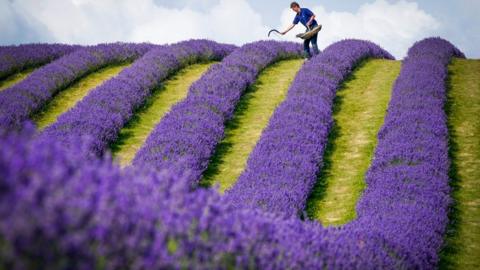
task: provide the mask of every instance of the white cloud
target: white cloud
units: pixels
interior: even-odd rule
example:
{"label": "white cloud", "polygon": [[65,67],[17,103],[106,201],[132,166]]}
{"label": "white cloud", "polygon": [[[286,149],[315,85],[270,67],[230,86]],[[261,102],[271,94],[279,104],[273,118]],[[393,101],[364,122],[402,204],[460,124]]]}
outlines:
{"label": "white cloud", "polygon": [[[15,33],[26,41],[30,35],[43,37],[40,41],[86,44],[119,41],[169,43],[192,38],[207,38],[222,42],[241,44],[267,38],[268,29],[262,20],[262,16],[245,0],[205,0],[201,4],[193,0],[182,0],[184,5],[168,7],[155,0],[12,0],[0,6],[1,21],[0,34],[10,40],[14,40]],[[319,36],[319,45],[323,48],[334,42],[344,38],[357,38],[371,40],[379,44],[399,58],[403,57],[408,49],[415,41],[432,34],[439,26],[437,20],[419,8],[416,3],[403,0],[392,3],[380,0],[362,5],[355,13],[332,11],[328,11],[322,6],[312,7],[324,29]],[[281,13],[282,27],[288,26],[293,19],[294,13],[288,8]],[[276,38],[282,40],[295,40],[294,34],[304,30],[302,26],[298,26],[286,36]]]}
{"label": "white cloud", "polygon": [[241,44],[263,38],[267,30],[266,26],[263,26],[261,16],[254,11],[245,0],[222,0],[215,6],[206,13],[201,13],[190,9],[172,10],[161,8],[157,8],[157,13],[141,25],[138,25],[133,32],[133,41],[146,40],[162,42],[163,40],[176,41],[191,38],[208,38],[223,42],[229,42],[237,44]]}
{"label": "white cloud", "polygon": [[[317,16],[317,21],[324,26],[318,40],[319,46],[323,48],[336,41],[346,38],[358,38],[372,41],[380,45],[399,58],[405,56],[408,49],[414,42],[433,34],[435,30],[439,28],[440,24],[436,19],[419,8],[416,2],[409,2],[402,0],[395,3],[390,3],[384,0],[376,0],[375,2],[362,5],[356,13],[328,11],[322,6],[313,7],[312,10]],[[286,27],[293,21],[294,13],[289,9],[284,9],[281,19],[282,27]],[[296,32],[304,31],[304,27],[299,25],[291,31]],[[295,40],[294,34],[287,33],[288,39]]]}
{"label": "white cloud", "polygon": [[15,21],[15,18],[13,10],[9,7],[3,7],[1,8],[0,9],[0,32],[2,37],[5,38],[10,38],[14,36],[19,31],[19,27]]}
{"label": "white cloud", "polygon": [[203,12],[192,9],[187,6],[181,9],[163,7],[155,4],[153,0],[138,0],[134,1],[124,0],[45,0],[41,1],[33,0],[18,0],[11,3],[12,8],[28,21],[34,21],[44,26],[57,42],[88,44],[104,42],[121,41],[165,43],[178,41],[193,38],[208,38],[223,42],[241,44],[263,38],[267,29],[263,24],[261,16],[253,10],[246,0],[221,0],[210,9]]}

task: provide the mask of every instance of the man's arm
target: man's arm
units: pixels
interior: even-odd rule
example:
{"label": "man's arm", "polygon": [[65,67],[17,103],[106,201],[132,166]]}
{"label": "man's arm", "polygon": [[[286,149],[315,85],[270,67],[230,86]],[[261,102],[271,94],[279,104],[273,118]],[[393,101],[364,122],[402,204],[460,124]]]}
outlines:
{"label": "man's arm", "polygon": [[296,24],[291,24],[286,30],[280,33],[280,34],[284,35],[294,28]]}
{"label": "man's arm", "polygon": [[313,21],[316,17],[314,13],[309,9],[305,9],[306,13],[307,16],[311,16],[310,17],[307,23],[306,24],[307,27],[309,28]]}
{"label": "man's arm", "polygon": [[312,15],[307,23],[307,26],[310,26],[311,25],[313,21],[316,17],[313,13]]}

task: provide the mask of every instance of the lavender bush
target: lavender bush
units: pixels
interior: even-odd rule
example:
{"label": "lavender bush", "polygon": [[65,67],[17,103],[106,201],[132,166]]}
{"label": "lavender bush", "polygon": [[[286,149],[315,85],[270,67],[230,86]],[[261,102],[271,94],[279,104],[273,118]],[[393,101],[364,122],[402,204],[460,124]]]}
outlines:
{"label": "lavender bush", "polygon": [[52,61],[60,57],[70,53],[82,47],[81,46],[58,44],[22,44],[24,45],[12,46],[6,46],[0,47],[0,80],[5,78],[13,74],[29,68],[35,67]]}
{"label": "lavender bush", "polygon": [[156,127],[134,159],[133,164],[137,166],[152,166],[156,168],[173,167],[181,171],[186,170],[191,171],[190,178],[192,182],[198,181],[202,173],[206,169],[209,160],[216,146],[223,136],[224,130],[224,124],[232,115],[235,107],[245,89],[254,82],[259,72],[267,66],[278,60],[301,56],[301,47],[293,43],[285,43],[270,41],[261,41],[245,45],[228,56],[219,64],[214,66],[196,82],[190,88],[187,98],[174,106]]}
{"label": "lavender bush", "polygon": [[410,49],[394,87],[385,122],[378,135],[378,143],[372,164],[366,176],[367,187],[357,207],[358,219],[346,227],[369,228],[370,231],[378,233],[386,240],[399,246],[399,249],[408,251],[412,259],[424,269],[432,269],[438,262],[437,254],[441,246],[448,219],[447,214],[450,199],[449,195],[448,174],[449,168],[447,119],[444,109],[446,98],[446,81],[448,73],[447,67],[452,57],[465,57],[461,52],[448,42],[439,38],[430,38],[417,43]]}
{"label": "lavender bush", "polygon": [[0,269],[177,269],[184,268],[209,269],[244,268],[263,269],[432,269],[437,265],[437,254],[445,227],[449,200],[446,118],[444,113],[446,68],[451,57],[464,57],[451,43],[438,38],[420,41],[410,50],[394,89],[385,123],[380,132],[375,158],[366,178],[368,186],[358,206],[358,219],[340,228],[322,228],[320,224],[248,207],[240,208],[211,189],[196,188],[192,185],[191,176],[171,171],[159,171],[154,168],[135,166],[122,170],[107,159],[86,159],[77,154],[90,146],[85,137],[77,137],[77,144],[67,148],[54,137],[46,137],[44,141],[31,138],[35,130],[31,127],[19,134],[0,133]]}
{"label": "lavender bush", "polygon": [[9,128],[21,127],[23,122],[32,114],[36,112],[59,91],[61,91],[73,82],[86,75],[108,65],[127,61],[131,61],[139,57],[155,46],[148,44],[137,44],[115,43],[113,44],[102,44],[94,46],[85,47],[63,57],[33,72],[29,77],[17,84],[1,92],[0,93],[0,127]]}
{"label": "lavender bush", "polygon": [[298,220],[285,220],[258,210],[237,210],[222,202],[216,191],[209,189],[192,189],[189,178],[166,172],[144,170],[134,167],[121,170],[109,160],[84,159],[76,153],[84,150],[73,146],[67,150],[53,138],[47,144],[30,140],[28,132],[19,136],[0,136],[0,245],[0,269],[217,269],[237,268],[270,269],[316,269],[320,267],[337,268],[353,267],[366,269],[392,267],[413,267],[396,255],[392,246],[380,237],[363,233],[328,230],[322,230],[319,224],[302,222]]}
{"label": "lavender bush", "polygon": [[288,216],[296,216],[303,211],[308,196],[317,178],[317,174],[321,167],[324,149],[327,143],[329,130],[333,122],[332,111],[333,101],[337,90],[342,82],[351,72],[360,61],[367,58],[383,58],[394,59],[390,54],[371,42],[356,40],[345,40],[329,46],[321,55],[314,58],[302,67],[291,86],[284,102],[277,108],[250,156],[246,168],[235,185],[228,191],[226,196],[231,202],[239,207],[257,207],[269,212],[274,212],[284,214]]}
{"label": "lavender bush", "polygon": [[78,136],[88,136],[92,138],[88,152],[102,155],[109,143],[116,139],[120,130],[131,117],[136,109],[143,104],[153,89],[174,72],[187,65],[202,61],[220,60],[236,48],[232,45],[220,44],[206,40],[190,40],[167,46],[161,46],[147,53],[130,67],[125,69],[117,76],[107,81],[92,91],[72,109],[59,117],[57,122],[46,128],[40,138],[48,138],[53,137],[63,142],[65,146],[76,145]]}

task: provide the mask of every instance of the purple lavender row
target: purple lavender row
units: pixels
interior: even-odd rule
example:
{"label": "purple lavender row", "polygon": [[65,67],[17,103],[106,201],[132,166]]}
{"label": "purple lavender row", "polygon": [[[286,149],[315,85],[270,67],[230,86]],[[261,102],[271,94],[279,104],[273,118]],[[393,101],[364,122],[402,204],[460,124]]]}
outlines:
{"label": "purple lavender row", "polygon": [[190,180],[168,171],[158,172],[132,167],[122,170],[107,160],[84,159],[77,154],[83,149],[66,148],[54,138],[49,138],[48,144],[29,140],[30,134],[19,135],[0,136],[0,240],[0,269],[9,269],[216,269],[390,269],[394,268],[414,269],[414,265],[397,256],[392,246],[377,235],[369,235],[362,232],[348,232],[322,229],[318,223],[303,222],[297,219],[287,220],[259,210],[238,210],[222,202],[219,194],[213,189],[192,189]]}
{"label": "purple lavender row", "polygon": [[52,61],[58,58],[81,48],[82,46],[58,44],[22,44],[24,45],[12,46],[8,46],[0,47],[0,80],[5,78],[13,74],[29,68],[35,67]]}
{"label": "purple lavender row", "polygon": [[62,90],[75,81],[92,72],[109,65],[128,61],[132,61],[141,56],[155,46],[148,44],[139,44],[115,43],[113,44],[102,44],[86,47],[64,56],[57,60],[33,72],[29,77],[17,84],[5,90],[0,93],[0,126],[6,128],[14,128],[22,126],[22,122],[28,119],[31,115],[39,110],[58,92]]}
{"label": "purple lavender row", "polygon": [[388,241],[396,245],[407,254],[423,269],[434,269],[438,262],[438,252],[441,247],[448,220],[447,214],[450,201],[449,176],[448,139],[447,118],[445,114],[447,67],[452,57],[465,57],[460,51],[447,41],[439,38],[429,38],[417,43],[409,50],[408,57],[404,60],[402,69],[394,87],[385,122],[378,135],[378,143],[372,164],[366,176],[367,187],[357,207],[358,219],[347,227],[367,228],[371,231],[379,234]]}
{"label": "purple lavender row", "polygon": [[310,193],[322,164],[324,150],[327,143],[329,131],[333,123],[332,112],[333,100],[340,85],[360,61],[367,58],[381,58],[394,59],[390,54],[373,43],[359,40],[345,40],[331,45],[320,55],[314,58],[301,68],[289,89],[287,97],[283,103],[277,108],[250,156],[246,168],[234,186],[226,192],[226,198],[238,207],[260,208],[268,212],[280,213],[292,217],[297,216],[303,212],[307,198]]}
{"label": "purple lavender row", "polygon": [[271,41],[261,41],[245,45],[228,56],[219,64],[214,66],[192,85],[186,99],[175,105],[156,127],[143,146],[139,151],[133,161],[133,165],[140,166],[152,166],[159,169],[167,167],[181,170],[187,170],[191,173],[190,178],[193,183],[197,182],[207,166],[215,147],[224,135],[224,123],[231,118],[235,107],[245,89],[254,82],[259,72],[269,65],[282,59],[301,56],[301,47],[293,43],[283,43]]}
{"label": "purple lavender row", "polygon": [[132,116],[136,109],[142,105],[153,89],[168,77],[181,68],[194,63],[204,61],[220,60],[233,51],[236,47],[232,45],[221,44],[206,40],[190,40],[167,46],[161,46],[150,51],[132,65],[124,70],[117,76],[107,81],[93,90],[73,108],[59,117],[57,122],[46,128],[40,138],[54,137],[68,146],[77,144],[77,136],[87,136],[91,138],[88,148],[88,153],[102,154],[111,142],[116,139],[120,130]]}
{"label": "purple lavender row", "polygon": [[[421,120],[420,115],[426,120],[430,114],[440,115],[445,96],[446,65],[451,56],[463,56],[453,46],[439,39],[421,41],[411,50],[394,89],[387,121],[393,125],[397,119],[409,118],[398,131],[408,136],[398,143],[399,136],[381,135],[374,163],[367,178],[369,186],[359,206],[358,219],[342,228],[323,229],[317,222],[303,222],[297,218],[285,219],[258,209],[238,209],[225,203],[213,189],[192,189],[190,179],[170,172],[144,171],[137,167],[121,170],[108,160],[84,159],[77,154],[82,149],[66,148],[53,137],[48,144],[30,140],[28,133],[17,136],[0,134],[0,263],[1,269],[94,269],[159,269],[170,268],[221,269],[230,268],[247,269],[433,269],[436,255],[430,252],[437,242],[441,225],[431,224],[432,220],[443,222],[445,204],[448,200],[445,171],[445,134],[444,128],[432,128],[445,125],[445,120],[429,122]],[[438,161],[432,154],[440,149]],[[389,150],[382,156],[382,148]],[[432,143],[440,139],[439,145]]]}

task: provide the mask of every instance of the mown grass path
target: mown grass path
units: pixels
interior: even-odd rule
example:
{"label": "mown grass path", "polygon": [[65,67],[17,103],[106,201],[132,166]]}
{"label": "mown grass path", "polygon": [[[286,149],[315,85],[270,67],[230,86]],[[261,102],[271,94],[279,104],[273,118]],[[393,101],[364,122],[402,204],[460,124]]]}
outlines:
{"label": "mown grass path", "polygon": [[31,68],[27,69],[12,75],[2,80],[0,80],[0,91],[2,91],[8,88],[21,81],[30,75],[35,69],[36,68]]}
{"label": "mown grass path", "polygon": [[441,254],[441,269],[480,269],[480,119],[480,60],[454,59],[449,67],[449,84],[448,99],[446,108],[450,137],[450,155],[452,163],[450,173],[453,199],[454,203],[450,217],[451,223],[447,231],[446,246]]}
{"label": "mown grass path", "polygon": [[379,59],[371,59],[363,62],[354,72],[337,93],[334,103],[333,117],[335,122],[330,133],[324,159],[324,166],[319,174],[317,182],[307,204],[307,212],[310,218],[319,220],[325,225],[341,225],[355,218],[355,206],[365,187],[364,176],[371,162],[375,147],[377,143],[377,134],[383,122],[391,95],[394,82],[399,74],[402,62]]}
{"label": "mown grass path", "polygon": [[202,180],[201,184],[205,186],[213,185],[218,183],[222,192],[231,187],[236,181],[244,169],[249,155],[260,137],[263,130],[267,125],[276,107],[285,99],[288,89],[294,78],[304,61],[303,59],[295,59],[281,61],[272,65],[264,70],[258,77],[256,82],[250,87],[246,91],[237,105],[233,118],[226,124],[225,137],[217,147],[216,151]]}
{"label": "mown grass path", "polygon": [[91,90],[120,73],[124,68],[128,67],[131,63],[123,63],[123,64],[106,67],[90,74],[76,82],[69,87],[56,94],[52,100],[47,103],[43,109],[32,117],[32,119],[40,130],[55,122],[59,116],[69,110],[78,102],[86,96]]}
{"label": "mown grass path", "polygon": [[207,71],[210,66],[215,63],[211,62],[209,63],[194,64],[181,70],[155,90],[147,100],[143,107],[138,110],[133,117],[120,132],[119,137],[110,147],[113,155],[119,162],[123,166],[129,165],[156,125],[175,103],[179,102],[187,96],[190,85],[201,77],[202,74]]}

